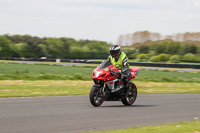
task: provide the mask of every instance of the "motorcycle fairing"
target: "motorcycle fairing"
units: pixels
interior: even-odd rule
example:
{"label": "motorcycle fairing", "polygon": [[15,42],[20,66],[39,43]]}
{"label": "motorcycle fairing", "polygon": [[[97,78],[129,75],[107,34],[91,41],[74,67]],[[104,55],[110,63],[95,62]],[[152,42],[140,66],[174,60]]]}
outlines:
{"label": "motorcycle fairing", "polygon": [[[110,69],[114,71],[119,71],[119,69],[115,68],[113,68],[113,65],[110,65],[105,68],[103,68],[101,67],[101,65],[97,67],[93,72],[93,77],[91,78],[96,79],[97,79],[105,81],[108,81],[113,80],[117,78],[120,78],[120,75],[116,75],[110,74],[109,68]],[[134,79],[137,74],[139,70],[139,68],[130,68],[131,72],[131,75],[133,76],[129,77],[129,80]],[[102,69],[98,69],[100,68],[100,66]]]}

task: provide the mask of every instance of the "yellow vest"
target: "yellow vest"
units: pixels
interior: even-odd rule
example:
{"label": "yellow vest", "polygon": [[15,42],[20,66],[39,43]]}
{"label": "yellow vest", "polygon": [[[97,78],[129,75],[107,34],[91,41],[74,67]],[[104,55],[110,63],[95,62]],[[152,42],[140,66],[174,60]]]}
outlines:
{"label": "yellow vest", "polygon": [[[113,65],[115,68],[122,69],[123,67],[123,61],[126,56],[126,54],[125,53],[121,51],[121,54],[117,62],[114,60],[116,59],[111,56],[110,57],[110,61]],[[127,59],[128,61],[128,56]],[[129,63],[128,66],[129,68]]]}

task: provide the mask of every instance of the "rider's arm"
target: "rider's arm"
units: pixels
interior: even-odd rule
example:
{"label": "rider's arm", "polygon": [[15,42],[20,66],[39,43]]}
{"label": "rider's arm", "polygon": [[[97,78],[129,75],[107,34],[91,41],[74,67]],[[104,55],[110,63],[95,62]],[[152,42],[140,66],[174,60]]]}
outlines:
{"label": "rider's arm", "polygon": [[123,65],[123,69],[122,67],[121,71],[123,75],[124,76],[128,77],[130,74],[130,70],[128,65],[128,61],[126,57],[125,57],[122,63]]}
{"label": "rider's arm", "polygon": [[110,56],[108,56],[107,61],[111,62],[110,61]]}

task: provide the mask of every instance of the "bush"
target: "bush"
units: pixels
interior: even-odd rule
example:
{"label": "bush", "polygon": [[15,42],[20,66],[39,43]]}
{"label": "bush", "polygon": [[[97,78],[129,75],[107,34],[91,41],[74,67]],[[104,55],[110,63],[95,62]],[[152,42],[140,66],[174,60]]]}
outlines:
{"label": "bush", "polygon": [[159,54],[158,56],[161,62],[165,62],[169,60],[169,55],[167,54]]}
{"label": "bush", "polygon": [[169,60],[170,62],[175,63],[179,63],[180,62],[180,58],[179,55],[172,55]]}
{"label": "bush", "polygon": [[182,57],[183,62],[184,61],[195,61],[195,57],[196,58],[194,54],[190,53],[186,54]]}
{"label": "bush", "polygon": [[150,59],[151,62],[159,62],[160,60],[161,59],[157,56],[152,56]]}
{"label": "bush", "polygon": [[138,54],[136,52],[135,54],[131,54],[128,56],[130,60],[131,59],[135,59],[136,58]]}
{"label": "bush", "polygon": [[139,54],[139,56],[138,54],[136,58],[140,60],[138,61],[147,61],[149,57],[148,54]]}
{"label": "bush", "polygon": [[151,62],[167,62],[169,59],[169,55],[167,54],[160,54],[157,56],[152,56],[150,59]]}

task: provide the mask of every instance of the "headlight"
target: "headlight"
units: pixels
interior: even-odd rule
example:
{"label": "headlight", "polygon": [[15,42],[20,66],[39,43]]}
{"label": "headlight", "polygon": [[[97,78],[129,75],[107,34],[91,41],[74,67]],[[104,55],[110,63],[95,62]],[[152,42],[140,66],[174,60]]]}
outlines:
{"label": "headlight", "polygon": [[98,77],[99,77],[100,74],[104,72],[102,71],[97,71],[96,69],[95,74],[96,79]]}

